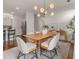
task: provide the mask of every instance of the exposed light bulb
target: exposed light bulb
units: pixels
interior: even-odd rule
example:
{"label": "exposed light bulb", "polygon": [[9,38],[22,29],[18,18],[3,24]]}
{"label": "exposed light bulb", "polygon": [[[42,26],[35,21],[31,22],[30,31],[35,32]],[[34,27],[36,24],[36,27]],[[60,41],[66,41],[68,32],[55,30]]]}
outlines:
{"label": "exposed light bulb", "polygon": [[52,3],[48,6],[50,6],[50,8],[54,8],[54,4]]}
{"label": "exposed light bulb", "polygon": [[36,6],[34,6],[34,10],[37,10],[39,8]]}
{"label": "exposed light bulb", "polygon": [[55,13],[51,12],[51,16],[55,15],[53,14]]}
{"label": "exposed light bulb", "polygon": [[40,17],[40,14],[37,14],[38,17]]}
{"label": "exposed light bulb", "polygon": [[43,13],[45,9],[44,8],[40,8],[40,12]]}
{"label": "exposed light bulb", "polygon": [[45,14],[47,14],[47,11],[45,11]]}

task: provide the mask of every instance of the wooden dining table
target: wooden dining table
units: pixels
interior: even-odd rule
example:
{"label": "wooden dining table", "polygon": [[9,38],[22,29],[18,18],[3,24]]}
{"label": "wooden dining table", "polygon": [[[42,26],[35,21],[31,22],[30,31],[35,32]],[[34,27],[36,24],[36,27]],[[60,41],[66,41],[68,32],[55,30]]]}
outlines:
{"label": "wooden dining table", "polygon": [[42,42],[47,40],[49,38],[57,34],[59,32],[53,31],[48,31],[48,33],[47,34],[37,33],[32,34],[28,35],[22,35],[25,37],[29,40],[31,40],[36,43],[38,52],[38,59],[40,59],[40,47]]}

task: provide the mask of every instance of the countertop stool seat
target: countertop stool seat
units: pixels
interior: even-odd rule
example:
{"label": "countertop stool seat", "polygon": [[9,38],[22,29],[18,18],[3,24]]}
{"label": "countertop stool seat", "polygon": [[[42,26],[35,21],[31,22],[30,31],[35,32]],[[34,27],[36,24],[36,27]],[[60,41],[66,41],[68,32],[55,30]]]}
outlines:
{"label": "countertop stool seat", "polygon": [[[15,30],[8,30],[8,45],[13,44],[11,43],[15,44]],[[11,41],[13,42],[10,42]]]}
{"label": "countertop stool seat", "polygon": [[3,30],[3,50],[5,50],[6,46],[6,32],[7,31]]}

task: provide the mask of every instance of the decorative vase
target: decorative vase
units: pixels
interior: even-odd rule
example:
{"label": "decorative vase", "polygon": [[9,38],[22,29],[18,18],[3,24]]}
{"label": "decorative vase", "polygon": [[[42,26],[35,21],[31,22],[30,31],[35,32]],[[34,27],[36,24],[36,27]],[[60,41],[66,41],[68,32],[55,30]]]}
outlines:
{"label": "decorative vase", "polygon": [[47,34],[48,32],[47,28],[46,30],[45,28],[43,31],[42,29],[42,34]]}

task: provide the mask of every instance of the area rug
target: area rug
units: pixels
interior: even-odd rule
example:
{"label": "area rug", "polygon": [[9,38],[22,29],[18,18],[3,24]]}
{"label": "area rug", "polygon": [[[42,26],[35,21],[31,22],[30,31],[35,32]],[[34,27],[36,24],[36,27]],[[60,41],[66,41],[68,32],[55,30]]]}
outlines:
{"label": "area rug", "polygon": [[[61,42],[59,42],[59,48],[57,52],[58,54],[58,56],[56,56],[52,59],[67,59],[69,49],[70,45],[69,43]],[[12,48],[7,50],[3,52],[3,59],[17,59],[18,54],[19,52],[18,47],[14,47],[16,48]],[[31,57],[35,56],[33,55],[35,54],[31,53],[26,55],[26,59],[31,59]],[[49,59],[47,57],[43,56],[42,55],[40,59]],[[25,59],[22,57],[24,56],[20,57],[20,59]],[[35,57],[34,59],[36,59]],[[47,52],[47,54],[48,54],[48,53]]]}

